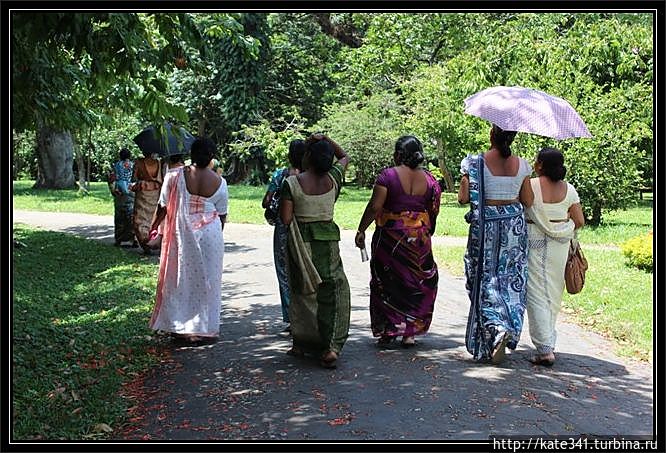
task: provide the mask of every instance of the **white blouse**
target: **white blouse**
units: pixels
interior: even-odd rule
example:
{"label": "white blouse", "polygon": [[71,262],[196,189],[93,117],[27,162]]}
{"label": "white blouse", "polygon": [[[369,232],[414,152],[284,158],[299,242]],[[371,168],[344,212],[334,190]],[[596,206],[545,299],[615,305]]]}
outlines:
{"label": "white blouse", "polygon": [[[519,168],[516,176],[496,176],[492,174],[486,165],[484,165],[484,183],[485,199],[496,200],[513,200],[518,198],[521,186],[525,178],[532,174],[532,168],[528,161],[519,157]],[[477,158],[477,155],[469,155],[462,160],[460,171],[462,175],[469,174],[469,166],[471,161]]]}

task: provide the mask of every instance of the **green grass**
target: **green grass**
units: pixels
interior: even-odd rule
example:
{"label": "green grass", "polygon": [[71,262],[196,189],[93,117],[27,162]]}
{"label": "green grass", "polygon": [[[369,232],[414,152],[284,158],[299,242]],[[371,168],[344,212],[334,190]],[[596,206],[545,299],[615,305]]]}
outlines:
{"label": "green grass", "polygon": [[632,356],[645,360],[651,360],[652,354],[653,328],[653,274],[626,266],[625,260],[620,251],[610,250],[597,250],[587,249],[585,255],[590,267],[587,272],[585,286],[582,292],[576,295],[565,294],[564,305],[566,311],[573,313],[578,323],[589,327],[596,331],[614,339],[619,344],[618,352],[623,355]]}
{"label": "green grass", "polygon": [[445,270],[452,275],[459,277],[464,275],[464,264],[463,259],[466,248],[463,246],[438,246],[436,245],[432,247],[435,260],[439,268]]}
{"label": "green grass", "polygon": [[[113,202],[106,183],[92,182],[88,196],[74,190],[40,190],[32,189],[33,181],[14,181],[13,186],[13,208],[19,210],[83,213],[101,215],[113,215]],[[266,224],[261,204],[266,188],[241,185],[233,185],[228,187],[230,200],[228,221],[235,223]],[[341,228],[355,230],[371,194],[371,190],[346,187],[341,190],[340,201],[336,204],[335,220]],[[437,230],[437,234],[462,236],[467,234],[467,226],[462,218],[467,208],[457,206],[454,194],[444,194]]]}
{"label": "green grass", "polygon": [[586,226],[580,230],[579,239],[582,244],[609,244],[618,245],[636,236],[645,234],[649,231],[653,229],[653,209],[651,200],[644,200],[638,202],[632,207],[625,210],[612,211],[604,213],[602,225],[596,227]]}
{"label": "green grass", "polygon": [[91,183],[90,192],[86,195],[76,189],[66,190],[41,190],[31,189],[35,181],[13,181],[13,208],[19,210],[82,213],[100,215],[113,215],[113,200],[106,183],[96,182]]}
{"label": "green grass", "polygon": [[[614,250],[586,249],[582,246],[589,265],[585,286],[582,292],[576,295],[570,295],[565,292],[563,310],[571,315],[576,322],[608,337],[615,341],[619,354],[645,360],[651,360],[652,355],[653,323],[653,274],[627,266],[621,252]],[[465,251],[464,247],[434,246],[433,251],[438,266],[455,276],[464,276],[463,258]]]}
{"label": "green grass", "polygon": [[95,430],[96,425],[104,423],[118,433],[130,401],[117,396],[122,384],[157,361],[155,350],[160,341],[151,339],[151,331],[147,326],[152,308],[158,267],[147,258],[92,241],[61,233],[43,231],[15,224],[13,236],[27,246],[14,248],[13,257],[14,296],[12,309],[13,333],[13,438],[18,439],[70,439],[100,438],[106,434]]}
{"label": "green grass", "polygon": [[[33,181],[17,181],[13,183],[14,190],[13,199],[14,209],[25,210],[85,213],[103,215],[113,215],[113,202],[106,183],[92,183],[90,193],[86,196],[75,190],[35,190],[31,188]],[[644,199],[625,211],[612,211],[604,213],[604,223],[598,227],[586,227],[581,230],[579,237],[582,243],[617,245],[639,234],[644,234],[653,227],[653,214],[651,197],[647,194]],[[264,224],[263,210],[260,205],[266,188],[240,185],[229,186],[229,221],[235,223]],[[335,220],[341,228],[355,230],[371,194],[371,190],[344,186],[335,209]],[[468,229],[463,217],[467,210],[468,206],[458,206],[456,194],[446,193],[442,195],[442,202],[436,230],[436,235],[459,236],[466,236]]]}

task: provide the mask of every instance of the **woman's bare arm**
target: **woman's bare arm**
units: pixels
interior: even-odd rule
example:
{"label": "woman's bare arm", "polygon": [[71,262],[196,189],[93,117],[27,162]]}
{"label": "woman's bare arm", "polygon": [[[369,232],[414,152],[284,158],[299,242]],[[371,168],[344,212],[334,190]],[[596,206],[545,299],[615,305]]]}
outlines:
{"label": "woman's bare arm", "polygon": [[284,225],[289,226],[293,218],[293,201],[286,199],[281,199],[280,206],[280,217]]}
{"label": "woman's bare arm", "polygon": [[461,179],[458,195],[458,200],[459,204],[465,204],[469,203],[470,199],[469,194],[469,175],[463,175]]}
{"label": "woman's bare arm", "polygon": [[578,229],[584,226],[585,222],[583,211],[580,203],[576,203],[571,205],[568,210],[570,218],[574,221],[575,229]]}
{"label": "woman's bare arm", "polygon": [[519,194],[519,199],[523,206],[528,208],[532,206],[534,199],[534,194],[531,186],[530,179],[531,179],[528,175],[523,181]]}
{"label": "woman's bare arm", "polygon": [[386,187],[376,184],[373,188],[373,192],[371,197],[367,204],[359,224],[355,240],[356,246],[359,248],[365,248],[365,231],[374,220],[376,216],[383,208],[387,195],[388,191]]}

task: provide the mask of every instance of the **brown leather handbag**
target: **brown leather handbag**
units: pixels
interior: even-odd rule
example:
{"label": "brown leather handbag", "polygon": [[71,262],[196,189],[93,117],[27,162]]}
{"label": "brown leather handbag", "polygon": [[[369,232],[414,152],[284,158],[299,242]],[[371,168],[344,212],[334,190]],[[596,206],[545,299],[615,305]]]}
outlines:
{"label": "brown leather handbag", "polygon": [[576,237],[570,240],[570,246],[565,269],[565,277],[566,289],[569,294],[577,294],[582,290],[585,282],[585,273],[588,268],[588,264]]}

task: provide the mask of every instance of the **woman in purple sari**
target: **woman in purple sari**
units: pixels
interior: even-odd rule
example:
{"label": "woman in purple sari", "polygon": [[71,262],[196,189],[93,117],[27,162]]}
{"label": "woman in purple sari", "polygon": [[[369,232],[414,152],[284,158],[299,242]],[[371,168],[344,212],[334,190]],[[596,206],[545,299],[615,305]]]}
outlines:
{"label": "woman in purple sari", "polygon": [[371,245],[370,317],[373,336],[379,337],[378,346],[385,346],[393,342],[398,336],[402,336],[402,346],[409,347],[415,345],[414,336],[426,333],[431,323],[438,282],[438,272],[431,248],[431,236],[434,232],[440,204],[441,190],[439,184],[431,174],[420,167],[424,160],[423,147],[415,136],[402,136],[396,142],[394,156],[395,166],[382,171],[376,180],[371,198],[360,221],[355,241],[358,248],[365,249],[365,231],[374,219],[376,226]]}

